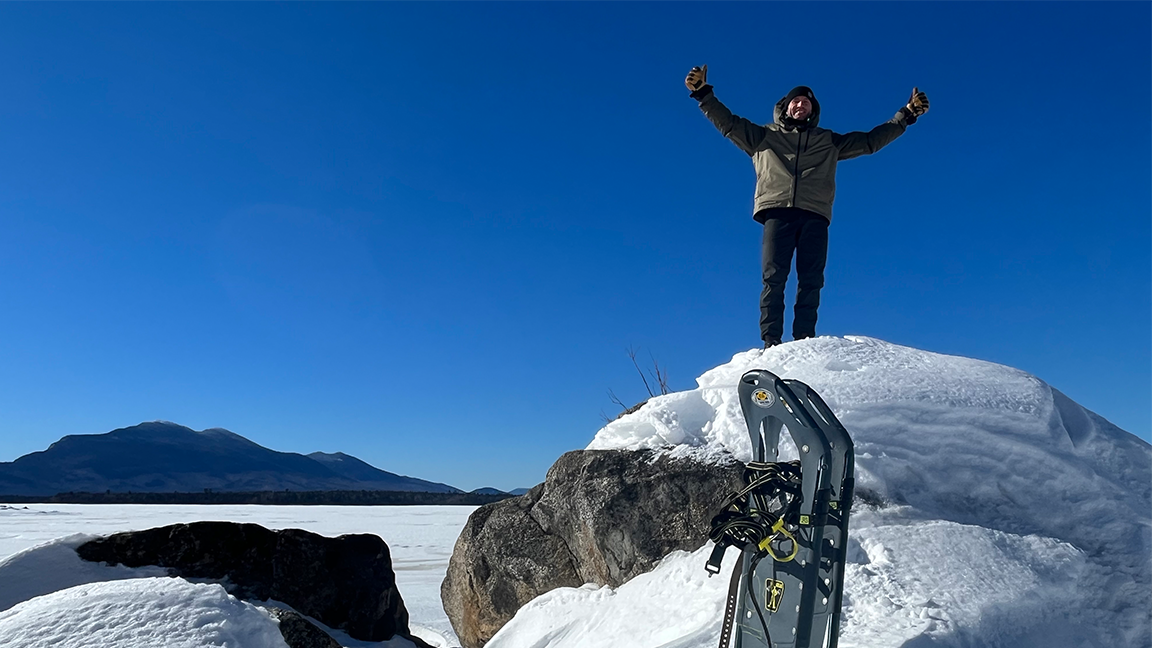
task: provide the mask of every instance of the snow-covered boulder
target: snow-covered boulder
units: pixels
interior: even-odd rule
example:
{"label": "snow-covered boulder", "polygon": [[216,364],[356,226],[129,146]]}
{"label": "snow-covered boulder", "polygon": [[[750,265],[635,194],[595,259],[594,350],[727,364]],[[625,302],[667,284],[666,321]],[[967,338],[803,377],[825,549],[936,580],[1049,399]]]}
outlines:
{"label": "snow-covered boulder", "polygon": [[353,638],[368,641],[384,641],[397,635],[409,637],[408,614],[396,585],[389,549],[382,539],[372,534],[353,534],[330,538],[299,529],[270,530],[258,525],[216,521],[174,525],[140,531],[124,532],[88,541],[76,548],[76,553],[86,561],[131,567],[159,566],[167,569],[170,575],[191,579],[208,579],[221,583],[230,593],[244,600],[277,600],[333,628],[344,630]]}
{"label": "snow-covered boulder", "polygon": [[[877,648],[909,646],[1110,646],[1142,648],[1152,645],[1149,611],[1152,607],[1152,446],[1083,408],[1033,375],[989,362],[932,353],[863,337],[822,337],[739,354],[698,378],[696,389],[653,398],[638,411],[606,425],[588,446],[588,450],[648,451],[722,465],[733,457],[747,462],[752,452],[737,398],[738,378],[749,369],[762,369],[809,384],[824,398],[855,440],[858,499],[851,523],[840,646]],[[487,644],[488,648],[616,646],[694,648],[716,645],[727,577],[708,578],[703,568],[709,546],[693,552],[670,553],[656,569],[615,588],[590,585],[554,589],[524,606]],[[796,450],[784,433],[781,460],[796,459]],[[728,568],[736,563],[729,549]]]}

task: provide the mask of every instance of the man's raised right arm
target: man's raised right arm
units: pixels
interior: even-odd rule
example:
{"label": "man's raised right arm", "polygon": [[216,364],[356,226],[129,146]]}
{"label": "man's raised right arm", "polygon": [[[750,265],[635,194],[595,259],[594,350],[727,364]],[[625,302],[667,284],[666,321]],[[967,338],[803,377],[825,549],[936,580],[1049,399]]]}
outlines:
{"label": "man's raised right arm", "polygon": [[707,65],[692,68],[685,80],[685,84],[691,92],[690,96],[698,100],[700,109],[719,131],[748,155],[752,155],[765,137],[766,128],[734,114],[715,97],[712,86],[706,83]]}

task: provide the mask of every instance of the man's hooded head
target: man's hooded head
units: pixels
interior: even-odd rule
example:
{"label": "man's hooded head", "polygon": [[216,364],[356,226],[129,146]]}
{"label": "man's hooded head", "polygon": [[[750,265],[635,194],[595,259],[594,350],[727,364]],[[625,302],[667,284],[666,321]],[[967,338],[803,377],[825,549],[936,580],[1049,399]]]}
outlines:
{"label": "man's hooded head", "polygon": [[794,88],[777,103],[774,112],[774,118],[776,122],[786,126],[795,127],[815,127],[819,121],[820,105],[811,89],[806,86],[798,86]]}

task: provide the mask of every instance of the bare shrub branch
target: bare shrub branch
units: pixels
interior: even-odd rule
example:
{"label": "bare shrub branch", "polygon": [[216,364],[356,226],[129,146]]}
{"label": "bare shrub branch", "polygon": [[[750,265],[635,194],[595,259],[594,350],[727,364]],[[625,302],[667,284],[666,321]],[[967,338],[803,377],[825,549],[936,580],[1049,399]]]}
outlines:
{"label": "bare shrub branch", "polygon": [[622,401],[619,397],[618,398],[610,388],[608,393],[612,402],[617,405],[621,407],[626,409],[627,407]]}
{"label": "bare shrub branch", "polygon": [[630,346],[628,349],[627,353],[633,364],[639,374],[650,397],[655,396],[648,382],[643,370],[640,369],[636,359],[636,350]]}
{"label": "bare shrub branch", "polygon": [[660,394],[663,395],[670,393],[668,385],[668,378],[667,371],[661,368],[650,351],[650,358],[651,358],[654,370],[654,379],[657,383],[660,389]]}
{"label": "bare shrub branch", "polygon": [[[657,395],[651,390],[654,383],[659,388],[659,395],[665,395],[670,393],[667,370],[662,368],[651,353],[649,354],[653,367],[646,372],[639,365],[637,359],[637,349],[629,346],[627,353],[633,365],[639,374],[645,387],[649,397],[630,407],[625,406],[624,402],[609,389],[608,394],[612,402],[624,410],[615,419],[636,411],[641,407],[651,398]],[[601,418],[606,422],[611,422],[605,414],[601,410]],[[649,376],[653,379],[652,383],[648,381]]]}

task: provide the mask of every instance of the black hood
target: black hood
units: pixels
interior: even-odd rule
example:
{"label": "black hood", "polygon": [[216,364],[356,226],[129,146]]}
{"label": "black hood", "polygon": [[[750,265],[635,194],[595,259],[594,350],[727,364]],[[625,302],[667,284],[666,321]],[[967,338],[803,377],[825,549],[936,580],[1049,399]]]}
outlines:
{"label": "black hood", "polygon": [[[793,128],[813,128],[817,126],[820,118],[820,105],[811,89],[806,86],[797,86],[777,102],[774,109],[774,122],[782,126]],[[786,116],[786,109],[791,100],[801,95],[809,97],[813,105],[812,112],[805,122],[798,122]]]}

